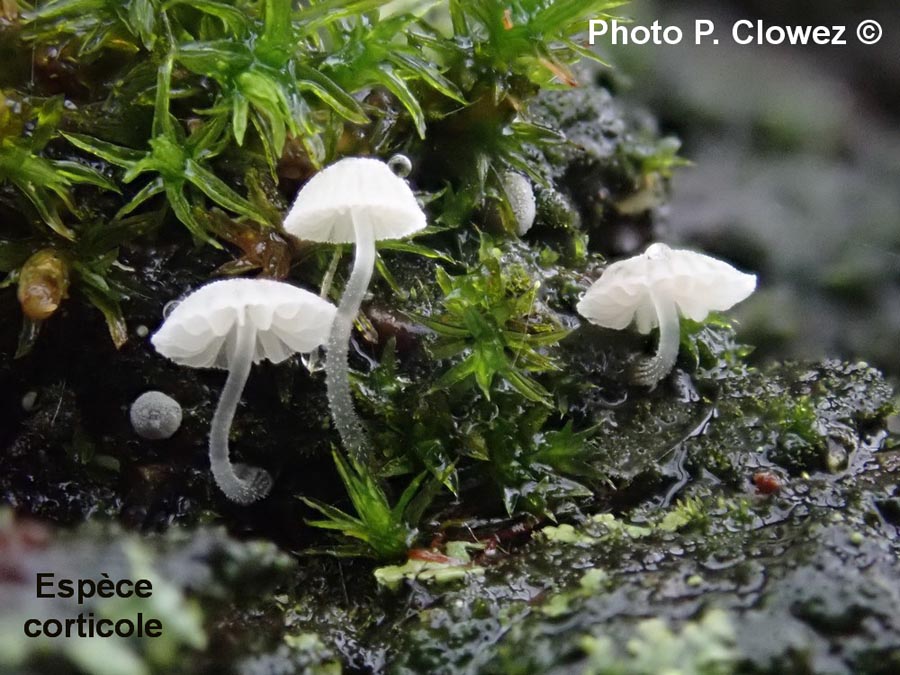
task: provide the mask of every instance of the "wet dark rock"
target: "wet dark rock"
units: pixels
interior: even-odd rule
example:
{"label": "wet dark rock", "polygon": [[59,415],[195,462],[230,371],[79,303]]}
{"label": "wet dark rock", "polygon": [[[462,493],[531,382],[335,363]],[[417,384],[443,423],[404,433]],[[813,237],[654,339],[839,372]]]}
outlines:
{"label": "wet dark rock", "polygon": [[[654,219],[651,208],[639,209],[632,213],[625,213],[616,206],[640,191],[644,177],[641,168],[641,156],[651,153],[660,136],[656,122],[647,112],[614,99],[606,89],[588,86],[569,91],[542,93],[531,108],[537,120],[561,129],[567,141],[544,150],[545,169],[553,178],[557,190],[538,194],[538,216],[536,225],[553,228],[582,226],[588,233],[591,250],[617,255],[633,254],[644,247],[654,235]],[[581,77],[589,79],[591,74],[587,72]]]}
{"label": "wet dark rock", "polygon": [[[897,618],[900,531],[890,518],[873,518],[878,508],[862,495],[884,495],[878,503],[890,514],[898,468],[880,426],[890,406],[890,392],[874,370],[832,361],[815,367],[787,366],[762,372],[739,369],[716,372],[717,395],[687,404],[673,395],[679,390],[667,382],[654,397],[625,402],[614,411],[598,406],[607,422],[598,428],[603,459],[619,489],[600,498],[591,509],[612,515],[574,517],[568,537],[546,530],[524,540],[503,542],[502,554],[478,559],[489,566],[484,577],[443,585],[411,581],[394,594],[376,590],[366,567],[344,566],[339,593],[324,580],[335,577],[337,562],[303,561],[307,577],[299,591],[297,626],[316,632],[355,668],[405,672],[564,672],[585,667],[584,636],[609,635],[623,642],[634,638],[646,616],[662,617],[676,634],[713,607],[723,609],[736,641],[725,672],[777,672],[786,668],[809,672],[892,672],[900,655],[900,625]],[[810,468],[809,475],[782,482],[780,490],[760,495],[748,479],[759,468],[783,473],[769,455],[783,421],[767,417],[766,405],[787,390],[810,395],[824,434],[850,429],[858,445],[846,468],[837,473]],[[605,580],[596,587],[584,580],[601,572]],[[825,383],[845,382],[836,396]]]}

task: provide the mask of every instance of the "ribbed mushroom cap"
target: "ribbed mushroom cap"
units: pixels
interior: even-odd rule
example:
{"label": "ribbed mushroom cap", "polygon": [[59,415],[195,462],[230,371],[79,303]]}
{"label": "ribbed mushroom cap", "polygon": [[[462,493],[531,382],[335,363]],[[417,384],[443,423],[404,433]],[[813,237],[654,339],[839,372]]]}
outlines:
{"label": "ribbed mushroom cap", "polygon": [[209,283],[191,294],[177,305],[151,340],[158,352],[179,364],[194,367],[229,368],[238,327],[249,321],[256,333],[252,362],[257,363],[264,359],[278,363],[299,352],[309,352],[326,342],[336,310],[331,303],[307,291],[282,282],[259,279],[229,279]]}
{"label": "ribbed mushroom cap", "polygon": [[748,297],[756,288],[756,276],[743,273],[723,261],[692,251],[672,249],[665,245],[657,243],[650,246],[645,253],[610,265],[589,289],[577,305],[577,311],[594,324],[613,329],[625,329],[633,320],[641,333],[648,333],[659,324],[657,314],[651,298],[651,291],[658,299],[674,301],[681,315],[696,321],[704,320],[711,311],[724,311]]}
{"label": "ribbed mushroom cap", "polygon": [[375,240],[403,238],[426,227],[426,217],[405,181],[393,173],[385,162],[368,158],[345,158],[327,167],[312,177],[299,192],[284,222],[284,228],[290,234],[301,239],[326,243],[352,243],[356,240],[353,219],[371,224]]}

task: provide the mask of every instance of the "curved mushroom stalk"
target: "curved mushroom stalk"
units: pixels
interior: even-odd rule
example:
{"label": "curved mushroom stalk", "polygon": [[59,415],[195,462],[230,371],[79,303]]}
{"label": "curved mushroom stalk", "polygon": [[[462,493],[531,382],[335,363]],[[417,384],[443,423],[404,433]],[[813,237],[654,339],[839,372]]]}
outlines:
{"label": "curved mushroom stalk", "polygon": [[370,224],[359,214],[352,214],[354,228],[356,237],[354,265],[340,302],[328,340],[326,362],[326,384],[331,415],[345,447],[356,461],[365,462],[368,454],[369,442],[364,426],[355,410],[350,389],[348,359],[349,343],[353,326],[373,273],[376,253],[374,236]]}
{"label": "curved mushroom stalk", "polygon": [[331,414],[345,447],[354,459],[364,464],[368,462],[370,445],[365,429],[354,408],[349,381],[348,354],[352,328],[374,269],[376,240],[404,238],[426,227],[426,217],[409,186],[382,161],[363,157],[347,157],[327,167],[315,175],[301,188],[284,222],[285,231],[300,239],[336,244],[355,243],[354,266],[336,314],[328,341],[326,363],[326,380]]}
{"label": "curved mushroom stalk", "polygon": [[273,485],[272,475],[263,469],[240,464],[233,465],[230,460],[229,447],[229,434],[233,419],[252,365],[254,343],[256,339],[255,329],[248,321],[238,327],[234,349],[230,362],[229,374],[212,419],[210,435],[210,460],[212,472],[217,484],[229,499],[243,505],[249,504],[267,496]]}
{"label": "curved mushroom stalk", "polygon": [[658,349],[655,355],[638,363],[634,369],[633,379],[636,384],[653,387],[671,371],[676,362],[680,344],[679,316],[675,302],[670,299],[662,299],[655,293],[651,293],[651,299],[657,315],[659,330],[659,342]]}

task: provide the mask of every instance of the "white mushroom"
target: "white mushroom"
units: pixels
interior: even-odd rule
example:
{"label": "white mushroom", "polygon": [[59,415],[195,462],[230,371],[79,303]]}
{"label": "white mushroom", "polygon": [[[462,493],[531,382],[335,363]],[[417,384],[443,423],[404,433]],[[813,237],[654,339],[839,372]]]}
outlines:
{"label": "white mushroom", "polygon": [[639,364],[634,378],[638,384],[653,386],[670,372],[676,361],[680,341],[679,314],[695,321],[703,321],[711,311],[724,311],[748,297],[756,287],[756,275],[742,273],[723,261],[692,251],[671,249],[665,244],[655,243],[645,253],[610,265],[587,291],[576,307],[578,312],[592,323],[603,327],[620,330],[634,322],[639,332],[647,334],[655,327],[659,327],[659,347],[655,356]]}
{"label": "white mushroom", "polygon": [[180,427],[182,420],[182,408],[176,400],[161,391],[148,391],[138,397],[132,404],[130,408],[130,420],[135,433],[142,438],[150,440],[164,440],[170,438]]}
{"label": "white mushroom", "polygon": [[241,465],[232,465],[229,456],[228,436],[232,421],[252,364],[265,359],[278,364],[295,353],[311,351],[326,342],[336,310],[332,304],[309,292],[281,282],[258,279],[228,279],[207,284],[188,296],[173,309],[151,340],[158,352],[179,364],[192,367],[229,369],[229,373],[211,424],[210,439],[210,462],[215,481],[229,499],[245,505],[266,496],[273,485],[271,475],[263,469]]}
{"label": "white mushroom", "polygon": [[339,305],[327,348],[326,377],[331,414],[345,446],[357,460],[365,460],[369,445],[365,431],[353,405],[349,383],[348,354],[351,331],[374,270],[377,240],[402,238],[426,227],[426,219],[412,192],[404,180],[393,173],[386,163],[366,158],[346,158],[326,168],[311,179],[300,191],[284,223],[285,230],[292,235],[305,240],[328,243],[355,243],[355,258],[352,271]]}

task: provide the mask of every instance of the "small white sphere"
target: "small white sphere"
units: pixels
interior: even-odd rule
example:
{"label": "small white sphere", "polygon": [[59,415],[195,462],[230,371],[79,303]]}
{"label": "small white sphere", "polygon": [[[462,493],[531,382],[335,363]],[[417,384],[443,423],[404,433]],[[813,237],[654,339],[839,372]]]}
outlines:
{"label": "small white sphere", "polygon": [[137,398],[132,404],[130,410],[130,420],[136,435],[149,440],[162,440],[170,438],[180,427],[182,420],[182,409],[179,403],[168,395],[158,391],[148,391]]}

